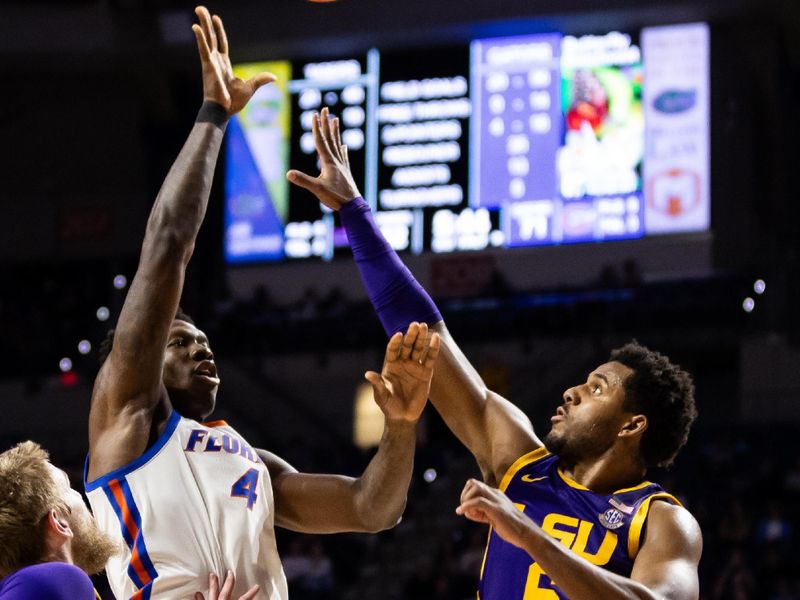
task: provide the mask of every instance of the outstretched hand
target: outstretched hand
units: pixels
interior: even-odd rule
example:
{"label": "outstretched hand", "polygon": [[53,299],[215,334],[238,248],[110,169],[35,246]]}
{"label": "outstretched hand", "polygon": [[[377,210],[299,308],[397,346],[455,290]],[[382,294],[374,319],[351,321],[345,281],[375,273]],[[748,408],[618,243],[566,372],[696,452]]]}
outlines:
{"label": "outstretched hand", "polygon": [[245,81],[234,76],[228,50],[228,41],[222,21],[218,15],[211,16],[208,10],[201,5],[194,10],[201,23],[191,26],[196,38],[202,66],[204,100],[216,102],[225,108],[230,116],[241,110],[260,87],[276,80],[275,74],[266,72],[260,73]]}
{"label": "outstretched hand", "polygon": [[464,488],[461,495],[461,503],[456,509],[456,513],[476,522],[489,524],[498,535],[506,541],[524,549],[525,541],[531,534],[531,530],[536,527],[532,520],[524,515],[523,511],[519,510],[503,492],[474,479],[469,479]]}
{"label": "outstretched hand", "polygon": [[342,205],[361,195],[353,179],[350,167],[347,146],[342,144],[338,117],[330,118],[329,109],[325,106],[319,115],[315,112],[312,123],[312,130],[320,162],[321,174],[316,178],[296,170],[291,170],[286,174],[289,181],[315,194],[322,204],[333,210],[339,210]]}
{"label": "outstretched hand", "polygon": [[[216,574],[212,573],[209,576],[209,596],[208,600],[233,600],[231,597],[235,583],[235,577],[232,571],[228,571],[225,581],[221,590],[219,587],[219,580]],[[251,600],[256,597],[260,587],[256,584],[237,600]],[[204,595],[200,592],[196,592],[194,600],[205,600]]]}
{"label": "outstretched hand", "polygon": [[440,349],[440,338],[437,332],[428,337],[428,324],[412,322],[405,335],[398,332],[388,341],[382,373],[370,371],[365,374],[365,378],[372,384],[376,401],[388,421],[403,421],[415,423],[421,416],[429,395],[434,365]]}

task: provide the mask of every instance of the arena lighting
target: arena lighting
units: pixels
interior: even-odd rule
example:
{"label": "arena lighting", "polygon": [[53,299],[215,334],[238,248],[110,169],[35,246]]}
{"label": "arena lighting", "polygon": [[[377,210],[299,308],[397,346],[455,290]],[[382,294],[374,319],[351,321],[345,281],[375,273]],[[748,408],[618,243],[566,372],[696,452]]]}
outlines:
{"label": "arena lighting", "polygon": [[80,354],[85,355],[91,351],[92,347],[91,343],[85,339],[79,342],[78,346],[78,350]]}
{"label": "arena lighting", "polygon": [[113,284],[116,289],[120,290],[126,287],[127,283],[127,279],[123,274],[119,274],[114,277]]}
{"label": "arena lighting", "polygon": [[435,481],[438,475],[436,470],[432,468],[429,468],[424,471],[423,478],[425,482],[430,483]]}
{"label": "arena lighting", "polygon": [[104,306],[102,306],[97,309],[96,314],[97,319],[102,322],[107,321],[110,315],[110,312],[108,308]]}
{"label": "arena lighting", "polygon": [[72,362],[70,358],[64,356],[59,362],[59,368],[62,372],[66,373],[72,369]]}
{"label": "arena lighting", "polygon": [[66,388],[73,387],[79,383],[79,379],[77,374],[73,371],[69,371],[67,372],[62,372],[59,376],[59,380],[61,385]]}
{"label": "arena lighting", "polygon": [[745,312],[750,313],[754,310],[755,306],[755,301],[750,297],[746,297],[742,303],[742,307]]}
{"label": "arena lighting", "polygon": [[764,293],[766,288],[766,284],[764,280],[762,279],[757,279],[754,283],[753,290],[754,288],[755,293],[760,295]]}

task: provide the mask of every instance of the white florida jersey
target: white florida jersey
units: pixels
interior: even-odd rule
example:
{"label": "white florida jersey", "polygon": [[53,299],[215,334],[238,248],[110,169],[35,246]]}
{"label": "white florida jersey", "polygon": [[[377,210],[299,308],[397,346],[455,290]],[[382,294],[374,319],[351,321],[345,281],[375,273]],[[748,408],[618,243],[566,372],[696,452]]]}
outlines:
{"label": "white florida jersey", "polygon": [[277,551],[274,532],[274,505],[271,481],[265,465],[240,435],[223,421],[203,424],[182,417],[174,409],[163,433],[152,447],[132,463],[84,485],[96,519],[102,530],[119,540],[125,551],[107,562],[107,577],[117,600],[193,600],[195,592],[202,591],[207,598],[208,576],[213,571],[223,580],[228,569],[237,576],[233,598],[237,598],[256,583],[260,586],[259,599],[287,600],[287,585]]}

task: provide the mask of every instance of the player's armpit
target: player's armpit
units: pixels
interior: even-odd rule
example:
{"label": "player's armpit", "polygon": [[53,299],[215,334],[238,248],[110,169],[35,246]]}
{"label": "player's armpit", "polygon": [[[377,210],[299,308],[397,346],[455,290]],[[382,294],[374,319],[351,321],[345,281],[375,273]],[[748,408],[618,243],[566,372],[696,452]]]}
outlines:
{"label": "player's armpit", "polygon": [[691,514],[684,508],[661,501],[656,501],[651,508],[647,520],[644,542],[634,562],[631,579],[641,583],[661,598],[669,600],[696,600],[699,596],[698,566],[702,550],[702,536],[699,525]]}
{"label": "player's armpit", "polygon": [[504,398],[488,389],[481,377],[454,341],[444,323],[440,322],[430,328],[441,335],[441,348],[431,387],[430,399],[450,429],[474,455],[481,469],[485,482],[497,486],[508,468],[521,456],[543,445],[535,434],[531,422],[519,408]]}

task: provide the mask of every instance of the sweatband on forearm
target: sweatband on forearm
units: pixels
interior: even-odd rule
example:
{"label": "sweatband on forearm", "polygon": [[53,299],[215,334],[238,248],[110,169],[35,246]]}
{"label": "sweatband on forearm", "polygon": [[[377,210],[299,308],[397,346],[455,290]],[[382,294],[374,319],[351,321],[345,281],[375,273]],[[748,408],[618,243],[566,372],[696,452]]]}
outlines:
{"label": "sweatband on forearm", "polygon": [[404,332],[412,321],[423,322],[432,325],[442,320],[442,316],[432,299],[399,258],[394,250],[384,238],[374,220],[368,205],[360,196],[340,207],[340,214],[351,248],[369,298],[387,334],[391,335],[399,331]]}
{"label": "sweatband on forearm", "polygon": [[229,116],[225,108],[216,102],[207,100],[203,102],[196,119],[197,123],[207,122],[212,124],[224,131],[229,120]]}

